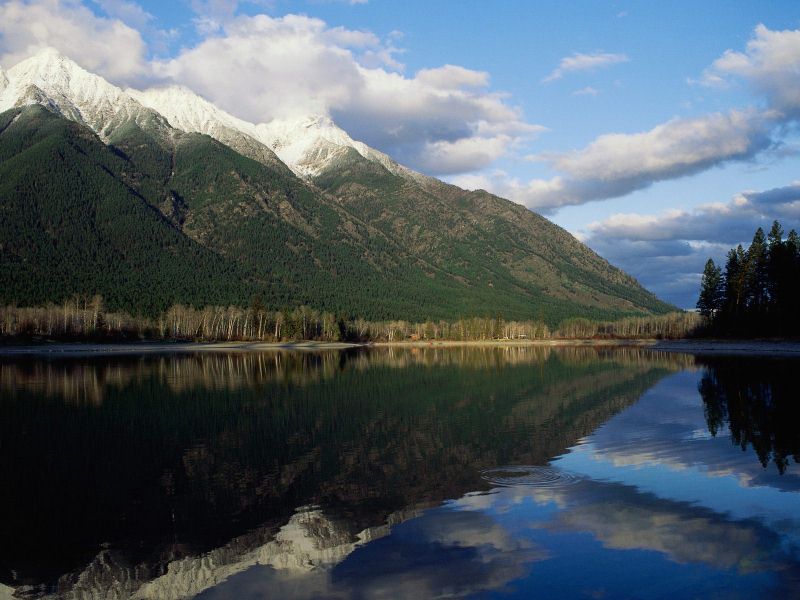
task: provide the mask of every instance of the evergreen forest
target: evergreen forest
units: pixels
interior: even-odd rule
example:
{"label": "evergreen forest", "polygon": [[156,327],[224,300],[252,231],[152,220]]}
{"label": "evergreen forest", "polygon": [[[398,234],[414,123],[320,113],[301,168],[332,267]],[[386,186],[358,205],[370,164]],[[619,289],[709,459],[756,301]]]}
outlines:
{"label": "evergreen forest", "polygon": [[741,244],[729,251],[724,267],[718,265],[710,258],[705,265],[697,307],[700,313],[708,319],[704,334],[731,337],[792,337],[800,335],[800,314],[797,309],[800,292],[800,238],[795,230],[791,230],[784,239],[784,230],[779,222],[775,221],[766,236],[762,228],[758,228],[750,245],[745,249]]}

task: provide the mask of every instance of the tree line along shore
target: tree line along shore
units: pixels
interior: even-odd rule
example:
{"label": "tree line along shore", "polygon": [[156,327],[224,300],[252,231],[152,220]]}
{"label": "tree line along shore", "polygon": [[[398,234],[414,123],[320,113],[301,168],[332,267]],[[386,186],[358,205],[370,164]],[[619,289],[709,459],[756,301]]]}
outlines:
{"label": "tree line along shore", "polygon": [[701,325],[702,317],[695,313],[677,312],[660,315],[629,317],[614,321],[594,321],[583,318],[566,319],[554,330],[540,321],[510,321],[499,317],[472,317],[449,321],[410,322],[402,320],[370,321],[359,318],[345,318],[304,306],[284,311],[267,310],[255,302],[248,308],[210,306],[200,309],[177,304],[156,317],[135,317],[125,313],[104,311],[102,297],[75,297],[62,303],[36,307],[0,306],[0,339],[13,342],[44,340],[67,341],[130,341],[151,340],[208,342],[221,341],[284,342],[303,340],[327,342],[359,342],[522,340],[613,338],[634,339],[676,339],[686,337]]}

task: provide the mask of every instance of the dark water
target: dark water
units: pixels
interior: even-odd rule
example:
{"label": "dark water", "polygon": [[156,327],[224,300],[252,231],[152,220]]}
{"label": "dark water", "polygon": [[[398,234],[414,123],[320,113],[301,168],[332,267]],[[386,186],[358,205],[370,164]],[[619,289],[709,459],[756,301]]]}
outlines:
{"label": "dark water", "polygon": [[0,362],[0,598],[394,598],[473,597],[800,598],[800,405],[797,362],[762,359],[703,359],[638,350],[496,348],[303,353],[287,352]]}

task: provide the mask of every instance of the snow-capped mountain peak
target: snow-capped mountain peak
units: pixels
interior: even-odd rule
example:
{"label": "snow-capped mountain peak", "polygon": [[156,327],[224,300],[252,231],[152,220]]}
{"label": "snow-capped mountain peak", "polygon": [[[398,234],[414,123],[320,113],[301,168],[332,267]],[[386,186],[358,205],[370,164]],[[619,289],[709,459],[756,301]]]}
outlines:
{"label": "snow-capped mountain peak", "polygon": [[207,134],[249,156],[254,156],[252,147],[245,148],[246,140],[242,139],[241,135],[264,146],[276,154],[278,158],[296,174],[302,177],[313,177],[336,163],[337,159],[346,153],[348,148],[353,148],[366,159],[380,163],[392,171],[405,176],[411,172],[396,164],[387,156],[353,139],[326,115],[315,115],[271,120],[266,123],[255,124],[233,116],[184,86],[172,85],[152,88],[142,91],[127,89],[127,93],[143,105],[163,115],[172,126],[183,131]]}
{"label": "snow-capped mountain peak", "polygon": [[174,85],[151,88],[143,91],[131,89],[125,90],[129,95],[143,105],[163,116],[173,128],[186,132],[205,134],[228,146],[241,154],[287,174],[291,171],[278,157],[268,144],[259,139],[254,125],[227,113],[186,87]]}
{"label": "snow-capped mountain peak", "polygon": [[280,158],[298,174],[307,177],[312,177],[335,165],[338,158],[349,148],[353,149],[365,159],[379,164],[395,175],[421,182],[429,178],[397,163],[386,154],[375,149],[362,142],[355,140],[335,123],[330,117],[323,115],[306,116],[273,120],[256,126],[258,138],[270,145]]}
{"label": "snow-capped mountain peak", "polygon": [[217,127],[222,126],[233,128],[249,135],[253,134],[254,126],[223,111],[210,102],[184,86],[174,85],[155,87],[142,91],[131,89],[125,91],[143,105],[156,111],[166,118],[173,127],[184,131],[202,133],[214,136],[214,132]]}
{"label": "snow-capped mountain peak", "polygon": [[7,87],[8,83],[8,79],[6,75],[4,70],[0,66],[0,94],[2,94],[3,90]]}
{"label": "snow-capped mountain peak", "polygon": [[319,174],[348,148],[355,147],[356,142],[345,132],[333,123],[329,117],[318,115],[278,119],[256,125],[257,137],[268,144],[278,155],[285,162],[299,175],[309,177]]}
{"label": "snow-capped mountain peak", "polygon": [[118,88],[101,77],[87,71],[71,60],[52,48],[46,48],[9,69],[5,75],[7,83],[0,93],[0,111],[35,103],[44,104],[68,118],[88,126],[102,137],[107,135],[112,121],[117,122],[121,119],[135,118],[143,107]]}

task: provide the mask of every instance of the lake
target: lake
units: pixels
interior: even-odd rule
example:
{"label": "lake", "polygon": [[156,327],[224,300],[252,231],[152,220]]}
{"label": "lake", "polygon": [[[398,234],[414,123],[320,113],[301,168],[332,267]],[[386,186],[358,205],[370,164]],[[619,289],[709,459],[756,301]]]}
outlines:
{"label": "lake", "polygon": [[0,359],[0,510],[0,598],[432,598],[439,597],[710,598],[800,598],[800,407],[796,385],[799,360],[744,357],[706,358],[634,348],[488,347],[246,352],[103,357]]}

